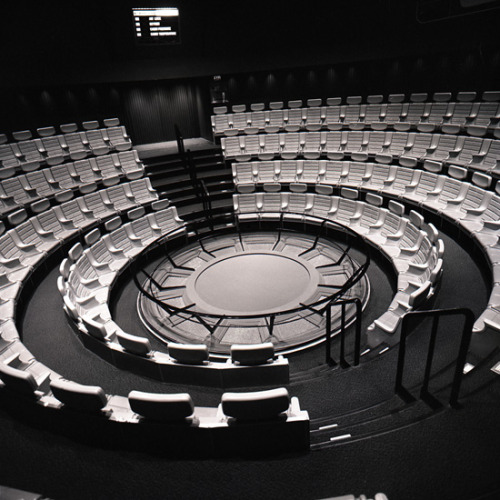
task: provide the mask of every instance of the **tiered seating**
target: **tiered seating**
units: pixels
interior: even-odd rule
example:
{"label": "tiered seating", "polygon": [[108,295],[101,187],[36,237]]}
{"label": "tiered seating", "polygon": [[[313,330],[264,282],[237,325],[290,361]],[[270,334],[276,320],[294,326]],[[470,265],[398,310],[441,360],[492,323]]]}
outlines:
{"label": "tiered seating", "polygon": [[119,224],[112,232],[103,236],[97,229],[87,234],[86,239],[91,245],[85,250],[79,242],[69,251],[68,258],[61,263],[58,287],[63,297],[65,311],[76,323],[87,345],[100,353],[104,347],[108,359],[120,367],[126,364],[128,368],[153,377],[173,382],[194,381],[199,384],[231,386],[284,383],[288,381],[288,362],[281,355],[275,360],[273,344],[265,344],[246,346],[232,346],[232,362],[222,363],[208,360],[208,350],[206,345],[184,345],[169,343],[168,348],[169,354],[159,351],[153,351],[147,338],[124,332],[112,319],[108,304],[111,287],[119,273],[130,264],[131,260],[157,239],[166,236],[170,239],[185,234],[184,222],[178,218],[175,206],[134,220],[123,225]]}
{"label": "tiered seating", "polygon": [[[282,449],[293,450],[307,449],[309,445],[308,435],[309,419],[307,412],[301,410],[297,398],[291,398],[285,388],[251,393],[226,393],[222,395],[221,402],[217,408],[195,406],[189,394],[166,394],[148,393],[132,390],[127,397],[106,394],[100,386],[83,385],[65,379],[32,359],[23,359],[19,356],[7,358],[1,352],[0,365],[0,388],[6,387],[10,391],[38,402],[44,407],[105,417],[112,422],[146,425],[159,422],[168,423],[187,433],[194,429],[208,433],[214,441],[213,451],[217,450],[217,434],[212,434],[214,429],[226,429],[234,441],[235,449],[244,444],[245,436],[239,436],[231,430],[231,424],[237,421],[251,422],[259,426],[259,433],[263,435],[258,444],[261,449],[265,449],[267,443],[272,441],[275,447],[278,442]],[[294,439],[290,441],[290,427],[295,430]]]}
{"label": "tiered seating", "polygon": [[[324,160],[309,161],[253,162],[232,165],[236,185],[243,185],[245,192],[253,190],[255,184],[262,184],[265,190],[270,170],[276,185],[281,188],[280,183],[289,184],[291,189],[296,182],[312,184],[319,193],[326,187],[336,187],[345,186],[379,194],[415,204],[434,212],[462,228],[465,232],[473,237],[487,257],[491,267],[493,286],[487,308],[477,320],[474,327],[474,331],[483,331],[487,325],[500,331],[500,282],[498,227],[500,216],[499,209],[500,205],[499,184],[495,185],[496,192],[486,189],[492,182],[491,178],[479,173],[472,176],[472,182],[463,182],[464,170],[459,168],[449,169],[449,176],[402,167],[381,165],[375,163],[341,162]],[[281,167],[286,162],[286,168]]]}
{"label": "tiered seating", "polygon": [[152,201],[156,200],[159,195],[152,191],[149,179],[140,179],[129,184],[125,184],[90,194],[74,200],[69,201],[31,218],[14,228],[9,230],[0,237],[0,278],[1,282],[0,297],[6,320],[14,318],[15,305],[22,287],[22,283],[31,273],[35,266],[40,264],[48,254],[60,247],[64,241],[79,234],[81,230],[99,222],[103,218],[115,215],[120,209],[106,201],[106,196],[109,189],[120,189],[122,198],[121,210],[129,209],[135,207],[139,204],[136,198],[127,196],[127,189],[134,185],[137,191],[141,191]]}
{"label": "tiered seating", "polygon": [[[66,143],[77,144],[69,156],[76,162],[37,172],[37,177],[25,175],[19,178],[17,184],[7,184],[10,196],[19,202],[18,189],[28,193],[35,191],[46,196],[52,194],[48,187],[61,185],[67,193],[73,186],[73,176],[84,196],[70,200],[59,199],[60,205],[40,210],[38,214],[6,232],[0,239],[0,388],[31,399],[45,407],[69,412],[87,413],[106,418],[112,422],[125,422],[144,425],[159,420],[184,429],[205,429],[206,441],[213,442],[213,451],[217,450],[218,433],[212,429],[226,428],[225,434],[232,436],[227,441],[236,447],[243,445],[246,438],[232,423],[235,417],[224,414],[223,409],[195,407],[189,395],[156,395],[132,391],[128,398],[106,394],[101,387],[81,385],[67,380],[37,361],[21,342],[15,320],[17,303],[24,283],[34,270],[44,262],[47,256],[65,243],[100,223],[110,232],[100,239],[110,254],[118,259],[102,263],[97,255],[88,258],[89,267],[77,269],[66,259],[61,265],[61,271],[70,279],[66,283],[58,281],[59,288],[73,288],[77,294],[86,288],[93,292],[75,304],[65,295],[65,304],[70,314],[76,317],[79,309],[102,303],[103,293],[124,262],[155,238],[180,225],[174,209],[166,209],[151,186],[149,179],[138,179],[126,184],[102,183],[108,188],[96,191],[94,168],[85,167],[98,165],[101,179],[114,179],[118,173],[115,160],[119,159],[120,172],[130,170],[132,180],[137,174],[137,157],[125,154],[104,156],[112,146],[117,152],[130,148],[126,141],[120,142],[120,134],[112,132],[117,122],[108,121],[109,130],[95,134],[98,124],[90,122],[84,123],[85,133],[78,133],[72,123],[61,127],[64,136],[60,143],[63,150],[72,150]],[[308,449],[308,412],[301,411],[296,398],[292,398],[290,405],[267,412],[255,420],[259,426],[259,445],[264,447],[270,438],[284,450]],[[147,358],[152,351],[147,339],[116,331],[116,344],[126,358],[132,356]],[[31,133],[24,131],[13,135],[16,140],[32,142],[44,158],[56,154],[56,144],[51,140],[31,139]],[[41,161],[34,151],[32,165],[27,165],[31,149],[19,143],[9,148],[25,152],[11,165],[17,167],[21,162],[25,172],[35,170]],[[89,338],[97,339],[110,334],[95,317],[85,317],[82,326]],[[243,360],[233,362],[234,367],[255,369],[251,362],[246,366],[244,358],[255,361],[257,355],[242,353]],[[84,252],[79,243],[69,251],[69,259],[83,258]],[[50,126],[38,130],[41,138],[57,137]],[[85,236],[86,241],[96,243],[101,233],[96,228]],[[98,156],[85,164],[77,161],[88,155],[85,149]],[[117,214],[126,211],[130,222],[122,226]],[[25,212],[9,216],[9,223],[27,216]],[[149,204],[159,210],[146,216],[144,206]],[[244,411],[237,419],[247,419]],[[101,275],[84,274],[93,270]],[[172,357],[169,364],[176,364]],[[271,399],[264,395],[261,400]]]}
{"label": "tiered seating", "polygon": [[438,239],[437,230],[431,225],[425,225],[417,213],[411,211],[409,217],[404,216],[404,206],[391,200],[388,209],[382,208],[382,197],[375,195],[368,196],[366,202],[358,200],[359,194],[355,189],[342,188],[341,197],[306,193],[261,193],[234,195],[234,208],[239,217],[246,220],[265,218],[278,220],[282,216],[294,219],[310,216],[314,216],[335,221],[345,225],[362,236],[390,259],[398,275],[397,292],[392,301],[387,312],[377,319],[370,328],[378,327],[388,332],[395,332],[403,315],[421,304],[432,295],[442,272],[443,241]]}
{"label": "tiered seating", "polygon": [[[48,254],[59,248],[64,241],[79,234],[81,230],[99,222],[100,218],[115,214],[120,211],[112,204],[106,204],[107,189],[65,203],[29,219],[24,223],[6,232],[0,239],[0,299],[2,312],[0,322],[0,378],[4,385],[36,399],[46,406],[58,405],[50,389],[49,384],[56,385],[60,376],[37,361],[21,342],[15,321],[16,307],[24,282],[31,274],[35,267],[43,263]],[[128,189],[133,189],[138,195],[141,191],[143,201],[146,192],[152,202],[159,197],[152,189],[148,179],[141,179],[119,186],[126,204],[121,205],[123,209],[136,207],[138,203],[136,198],[127,196]]]}
{"label": "tiered seating", "polygon": [[418,164],[426,164],[436,172],[449,165],[462,166],[474,171],[500,174],[500,141],[492,139],[483,139],[474,137],[452,136],[441,134],[424,134],[400,132],[360,131],[309,132],[272,134],[221,138],[222,148],[226,158],[238,161],[248,161],[253,158],[261,160],[303,158],[307,159],[326,158],[333,160],[351,159],[357,161],[374,160],[378,163],[389,164],[397,161],[403,166],[414,167]]}
{"label": "tiered seating", "polygon": [[233,106],[233,113],[218,113],[212,116],[212,128],[215,136],[231,136],[245,134],[287,132],[348,129],[353,130],[380,130],[391,129],[399,131],[415,130],[421,132],[441,131],[449,134],[466,133],[473,136],[484,136],[488,133],[500,139],[500,92],[484,92],[480,102],[471,102],[469,93],[459,93],[455,102],[450,102],[451,94],[443,93],[434,94],[433,99],[428,101],[427,94],[419,93],[411,94],[408,100],[401,94],[389,95],[385,103],[382,96],[368,96],[366,103],[362,103],[362,97],[348,97],[342,106],[340,98],[327,99],[324,107],[321,99],[310,99],[304,107],[302,101],[289,101],[287,109],[282,106],[278,109],[275,102],[267,111],[263,104],[261,109],[247,112],[245,106]]}
{"label": "tiered seating", "polygon": [[58,201],[58,196],[65,200],[73,195],[67,191],[81,188],[85,192],[97,187],[96,183],[101,183],[105,186],[110,186],[117,183],[123,178],[130,180],[138,179],[144,175],[144,167],[137,155],[137,151],[127,151],[103,156],[71,162],[39,170],[23,175],[19,175],[0,181],[0,213],[6,213],[17,209],[21,206],[32,204],[31,209],[45,210],[50,204],[37,204],[33,206],[33,202],[42,199],[55,197],[55,201]]}
{"label": "tiered seating", "polygon": [[62,163],[66,160],[80,160],[89,156],[98,156],[113,152],[125,151],[131,149],[132,145],[124,127],[118,125],[99,129],[99,122],[85,122],[89,125],[84,126],[84,131],[79,132],[76,124],[67,124],[60,127],[62,133],[54,136],[55,127],[46,127],[39,129],[40,138],[32,140],[30,131],[24,131],[12,134],[18,142],[7,142],[0,144],[0,178],[8,178],[20,171],[29,172],[36,170],[41,166],[46,165],[52,166]]}

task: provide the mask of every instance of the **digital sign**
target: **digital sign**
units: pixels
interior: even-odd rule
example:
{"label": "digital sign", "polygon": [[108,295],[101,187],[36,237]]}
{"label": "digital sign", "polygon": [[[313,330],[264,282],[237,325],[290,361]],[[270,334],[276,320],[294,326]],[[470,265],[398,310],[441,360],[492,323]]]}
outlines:
{"label": "digital sign", "polygon": [[143,7],[139,8],[133,8],[133,15],[136,41],[141,44],[173,44],[180,43],[180,34],[179,30],[180,20],[178,8],[168,7],[156,7],[148,8]]}

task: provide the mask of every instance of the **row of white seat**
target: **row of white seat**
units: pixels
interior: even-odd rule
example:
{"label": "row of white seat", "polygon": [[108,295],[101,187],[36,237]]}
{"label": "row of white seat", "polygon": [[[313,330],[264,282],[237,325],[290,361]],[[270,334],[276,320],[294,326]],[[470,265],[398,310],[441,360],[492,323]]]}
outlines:
{"label": "row of white seat", "polygon": [[221,138],[222,149],[226,158],[238,161],[248,161],[253,158],[261,160],[302,158],[309,159],[317,159],[323,157],[333,160],[351,159],[355,161],[365,161],[372,159],[379,163],[390,163],[395,161],[406,167],[414,167],[421,163],[427,163],[428,168],[438,172],[446,165],[455,165],[496,175],[500,174],[500,140],[438,134],[370,131],[344,131],[342,132],[313,132],[266,134]]}
{"label": "row of white seat", "polygon": [[[291,398],[285,388],[281,388],[247,393],[223,393],[219,407],[214,408],[206,407],[195,407],[191,397],[188,393],[170,394],[141,392],[133,390],[125,397],[106,394],[100,386],[84,385],[65,379],[36,360],[15,335],[11,335],[12,339],[8,340],[6,329],[2,326],[2,334],[0,338],[0,389],[6,387],[19,396],[27,397],[47,408],[58,409],[64,408],[80,412],[99,414],[105,416],[112,421],[135,424],[149,421],[184,424],[189,422],[193,428],[227,428],[233,420],[251,422],[268,422],[271,427],[289,424],[301,426],[296,435],[302,437],[297,444],[289,443],[289,449],[303,447],[308,444],[302,441],[308,435],[309,419],[307,412],[301,410],[297,398]],[[15,324],[11,323],[16,334]]]}
{"label": "row of white seat", "polygon": [[[38,361],[26,348],[20,340],[15,321],[16,302],[23,284],[34,267],[42,264],[48,252],[52,252],[61,244],[90,226],[110,216],[130,208],[128,214],[131,219],[136,219],[136,210],[144,214],[143,205],[158,198],[157,193],[152,189],[148,179],[140,179],[129,184],[106,189],[63,204],[27,221],[26,225],[34,229],[31,240],[22,243],[18,233],[20,228],[11,229],[0,238],[0,247],[5,253],[0,263],[3,269],[0,287],[1,312],[0,317],[0,388],[6,387],[21,395],[28,396],[43,406],[56,409],[63,408],[106,415],[112,421],[135,423],[151,420],[166,421],[170,423],[189,421],[193,427],[210,429],[228,427],[232,419],[243,420],[270,420],[272,429],[279,429],[284,424],[292,423],[297,430],[299,447],[308,446],[304,439],[309,425],[307,412],[301,411],[296,397],[291,400],[285,388],[244,394],[225,393],[218,408],[194,407],[189,394],[156,394],[133,391],[126,397],[106,395],[101,387],[82,385],[65,379]],[[111,191],[118,187],[123,190],[121,202]],[[52,225],[46,228],[40,218],[45,215],[50,219]],[[11,244],[12,252],[7,252],[8,238]]]}
{"label": "row of white seat", "polygon": [[422,216],[412,210],[407,218],[404,214],[404,206],[400,203],[391,201],[388,209],[382,207],[382,196],[371,194],[363,201],[358,200],[359,194],[357,190],[343,187],[340,196],[328,196],[310,193],[259,193],[234,195],[234,209],[239,218],[243,220],[261,219],[268,220],[278,220],[282,217],[295,220],[313,216],[331,220],[346,225],[363,237],[389,258],[397,274],[397,291],[387,311],[368,328],[372,330],[378,327],[387,332],[395,332],[404,313],[420,305],[432,295],[441,275],[444,246],[434,225],[425,223]]}
{"label": "row of white seat", "polygon": [[[269,161],[236,162],[232,164],[232,173],[234,182],[239,192],[253,192],[255,184],[264,184],[264,191],[279,191],[281,183],[290,184],[290,190],[297,192],[305,192],[308,184],[315,184],[318,190],[328,190],[328,185],[358,187],[380,189],[382,185],[388,187],[402,176],[412,185],[417,184],[421,176],[426,180],[428,173],[437,174],[432,164],[424,163],[424,169],[418,169],[368,162],[321,160],[273,160]],[[466,168],[450,165],[446,170],[447,177],[460,181],[466,181],[469,177],[472,184],[484,189],[493,189],[500,195],[500,181],[496,181],[489,175],[479,172],[473,172],[471,176]],[[450,181],[450,185],[460,185]]]}
{"label": "row of white seat", "polygon": [[[358,105],[363,103],[363,99],[367,104],[393,103],[412,102],[424,102],[428,101],[439,102],[449,102],[452,98],[452,92],[436,92],[431,96],[427,93],[411,93],[407,99],[405,94],[389,94],[386,99],[381,94],[373,95],[368,95],[365,99],[361,96],[346,96],[345,103],[349,105]],[[324,103],[322,98],[312,98],[305,101],[301,100],[290,100],[286,104],[282,101],[278,101],[270,102],[268,106],[263,103],[252,103],[249,107],[251,111],[262,111],[266,109],[281,109],[286,108],[293,109],[303,107],[305,103],[309,107],[320,107],[324,104],[331,106],[339,106],[342,102],[342,97],[334,97],[332,98],[327,98]],[[477,92],[469,91],[464,92],[458,92],[456,95],[456,101],[461,102],[470,102],[478,100],[487,101],[500,101],[500,92],[496,91],[484,91],[479,99]],[[233,105],[231,109],[233,113],[245,112],[248,107],[244,104],[239,105]],[[217,106],[213,108],[215,114],[223,114],[228,112],[228,106]]]}
{"label": "row of white seat", "polygon": [[13,356],[0,352],[0,388],[6,387],[16,393],[32,399],[47,408],[58,409],[64,408],[79,412],[98,414],[105,416],[112,421],[135,424],[147,421],[181,424],[189,423],[193,428],[227,428],[233,420],[249,422],[261,422],[266,421],[280,425],[290,422],[302,422],[305,430],[308,426],[309,418],[307,412],[301,410],[297,398],[291,398],[285,387],[262,391],[241,393],[224,393],[221,398],[221,402],[217,408],[196,407],[189,393],[166,394],[162,393],[151,393],[134,390],[130,391],[127,397],[106,394],[100,386],[83,385],[66,379],[49,370],[42,374],[38,373],[45,367],[32,358],[27,359],[17,355]]}
{"label": "row of white seat", "polygon": [[[2,385],[7,385],[19,393],[33,397],[45,406],[59,408],[64,403],[71,407],[72,401],[88,410],[95,406],[95,395],[101,391],[64,380],[59,375],[38,361],[26,348],[20,339],[15,320],[16,316],[16,307],[23,285],[36,267],[41,265],[49,254],[61,246],[64,242],[104,219],[126,210],[142,209],[143,204],[157,200],[159,195],[151,188],[149,179],[141,179],[130,183],[113,187],[72,200],[30,219],[19,226],[6,232],[0,239],[0,267],[2,271],[0,275],[0,378]],[[114,399],[105,397],[111,412],[119,415],[123,406],[120,398],[120,404],[114,404]],[[55,396],[59,390],[61,400]]]}
{"label": "row of white seat", "polygon": [[[80,242],[72,247],[67,258],[62,261],[60,268],[61,278],[58,284],[65,303],[67,313],[78,323],[83,317],[92,319],[99,331],[94,334],[104,341],[108,336],[116,340],[116,332],[121,330],[113,320],[107,303],[112,285],[121,271],[125,267],[151,243],[169,233],[172,238],[185,233],[184,223],[178,216],[174,206],[163,210],[144,215],[124,225],[119,217],[107,221],[106,228],[110,231],[103,235],[97,228],[85,235],[85,240],[89,247],[84,250]],[[142,342],[137,342],[143,347]]]}
{"label": "row of white seat", "polygon": [[[77,324],[80,331],[95,338],[112,353],[111,358],[119,365],[123,356],[132,354],[140,356],[136,369],[141,369],[146,363],[149,376],[154,373],[166,381],[178,367],[179,380],[190,365],[202,366],[203,370],[196,369],[200,377],[199,383],[203,384],[209,370],[226,371],[237,366],[265,365],[255,370],[245,369],[249,378],[255,372],[264,370],[267,383],[288,381],[288,362],[281,356],[274,360],[274,349],[272,343],[237,347],[231,350],[231,363],[208,362],[208,349],[206,345],[195,345],[181,346],[177,344],[169,344],[169,355],[160,351],[153,351],[147,338],[126,333],[113,321],[108,304],[111,287],[120,273],[149,245],[160,238],[166,237],[170,240],[186,233],[184,223],[178,216],[174,206],[148,215],[122,225],[121,219],[108,221],[107,228],[113,231],[103,236],[96,228],[85,236],[86,249],[79,243],[72,247],[60,266],[59,291],[63,297],[66,313]],[[226,386],[231,383],[231,374],[219,373],[216,377]],[[237,374],[232,378],[241,376]]]}
{"label": "row of white seat", "polygon": [[123,125],[104,129],[97,129],[39,138],[0,145],[0,177],[5,178],[14,175],[21,170],[25,172],[36,170],[42,165],[56,165],[62,163],[67,159],[74,160],[84,159],[88,156],[97,156],[107,154],[111,152],[125,151],[131,149],[132,143]]}
{"label": "row of white seat", "polygon": [[[58,288],[63,298],[65,311],[83,335],[91,336],[96,342],[87,339],[87,344],[100,349],[105,348],[112,362],[119,366],[127,361],[130,368],[165,381],[182,381],[184,377],[193,380],[198,379],[199,384],[241,385],[243,379],[252,385],[257,385],[262,379],[268,384],[288,382],[288,362],[282,357],[274,358],[274,348],[272,343],[252,345],[233,346],[231,350],[231,360],[225,363],[208,360],[208,349],[205,344],[195,345],[168,344],[168,353],[152,349],[148,339],[143,336],[130,334],[123,331],[112,318],[108,303],[111,289],[118,275],[131,264],[132,260],[148,246],[160,238],[166,237],[170,240],[185,234],[184,222],[177,216],[175,206],[165,210],[153,213],[122,225],[121,220],[108,222],[108,228],[114,230],[104,236],[96,229],[85,235],[86,249],[79,242],[71,248],[66,259],[61,262]],[[255,377],[258,372],[263,372],[259,378]]]}
{"label": "row of white seat", "polygon": [[158,199],[158,194],[152,187],[148,178],[143,178],[129,183],[121,184],[74,199],[52,208],[26,221],[4,233],[0,238],[0,299],[4,300],[8,297],[9,301],[3,303],[1,307],[4,312],[8,309],[10,315],[2,314],[2,318],[12,318],[15,305],[10,300],[17,298],[22,282],[31,272],[34,266],[43,261],[47,254],[59,247],[69,238],[76,236],[83,230],[119,212],[137,208],[144,204],[151,203]]}
{"label": "row of white seat", "polygon": [[441,131],[448,134],[457,134],[462,132],[475,136],[483,136],[490,134],[500,138],[500,102],[439,102],[431,103],[415,102],[411,103],[369,104],[296,108],[264,111],[254,111],[215,115],[211,117],[212,129],[215,136],[231,136],[243,134],[274,133],[281,131],[294,132],[305,130],[309,131],[350,129],[355,130],[371,129],[376,130],[393,129],[397,131],[406,131],[413,129],[422,132]]}
{"label": "row of white seat", "polygon": [[136,150],[118,153],[70,162],[48,168],[44,168],[24,175],[19,175],[0,181],[0,215],[30,204],[32,210],[36,213],[44,211],[50,207],[48,198],[54,198],[58,202],[66,201],[74,195],[70,191],[78,188],[83,193],[95,190],[97,182],[101,182],[107,187],[116,184],[123,178],[134,180],[141,178],[144,174],[144,166],[138,157]]}
{"label": "row of white seat", "polygon": [[308,162],[292,161],[286,162],[286,168],[273,162],[256,162],[245,164],[236,164],[234,168],[236,184],[251,187],[252,183],[281,182],[292,182],[300,176],[301,184],[308,183],[315,186],[316,191],[325,194],[333,192],[333,187],[349,187],[386,196],[415,204],[431,211],[457,225],[478,242],[489,261],[493,277],[493,286],[487,307],[475,323],[474,330],[478,332],[483,330],[488,326],[500,331],[500,186],[496,185],[496,191],[488,190],[489,181],[476,173],[476,184],[463,181],[463,172],[458,171],[455,178],[430,172],[397,166],[391,166],[369,163],[325,161],[321,160]]}
{"label": "row of white seat", "polygon": [[[35,136],[34,135],[31,130],[23,130],[12,132],[11,136],[14,141],[23,141],[31,139]],[[57,130],[55,126],[47,126],[43,127],[37,128],[36,132],[39,137],[49,137],[57,134]],[[62,134],[77,132],[80,128],[77,123],[67,123],[59,126],[59,129]],[[81,130],[92,130],[100,128],[100,123],[96,120],[82,122],[81,126]],[[102,125],[108,128],[120,126],[120,120],[117,118],[107,118],[109,119],[104,119]],[[7,134],[0,134],[0,144],[4,144],[10,141]]]}

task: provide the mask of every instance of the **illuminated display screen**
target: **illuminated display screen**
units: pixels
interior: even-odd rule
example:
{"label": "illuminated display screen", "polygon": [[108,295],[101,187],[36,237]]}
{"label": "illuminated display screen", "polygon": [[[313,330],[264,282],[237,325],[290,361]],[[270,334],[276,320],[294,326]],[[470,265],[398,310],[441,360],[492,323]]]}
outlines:
{"label": "illuminated display screen", "polygon": [[138,43],[151,44],[171,44],[180,43],[179,22],[179,9],[170,7],[156,7],[152,8],[133,8],[135,36]]}

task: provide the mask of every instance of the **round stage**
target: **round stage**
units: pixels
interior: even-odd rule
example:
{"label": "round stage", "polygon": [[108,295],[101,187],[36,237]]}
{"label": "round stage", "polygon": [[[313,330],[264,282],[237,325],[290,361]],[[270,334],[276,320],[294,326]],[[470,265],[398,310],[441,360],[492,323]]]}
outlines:
{"label": "round stage", "polygon": [[[263,231],[258,232],[226,234],[203,239],[170,253],[167,258],[161,258],[142,286],[148,293],[139,293],[137,305],[140,318],[149,330],[162,340],[183,343],[208,343],[211,353],[227,355],[232,344],[253,344],[269,341],[273,342],[276,351],[287,353],[320,343],[325,337],[325,315],[321,307],[329,297],[339,291],[360,267],[343,245],[332,240],[294,232]],[[370,288],[368,277],[364,275],[342,294],[343,299],[359,298],[364,306],[368,302]],[[333,307],[332,312],[332,328],[334,332],[340,328],[340,307]],[[350,303],[346,308],[346,326],[354,320],[355,307]]]}
{"label": "round stage", "polygon": [[306,261],[272,251],[255,253],[251,251],[242,251],[229,256],[223,256],[205,264],[188,279],[186,287],[186,297],[204,311],[223,315],[271,314],[298,307],[314,294],[320,281],[319,272]]}

